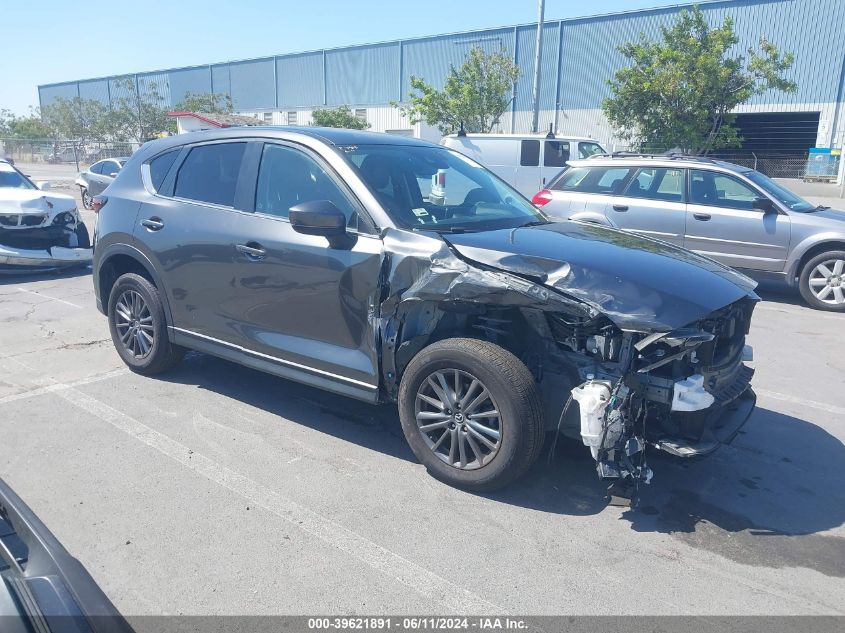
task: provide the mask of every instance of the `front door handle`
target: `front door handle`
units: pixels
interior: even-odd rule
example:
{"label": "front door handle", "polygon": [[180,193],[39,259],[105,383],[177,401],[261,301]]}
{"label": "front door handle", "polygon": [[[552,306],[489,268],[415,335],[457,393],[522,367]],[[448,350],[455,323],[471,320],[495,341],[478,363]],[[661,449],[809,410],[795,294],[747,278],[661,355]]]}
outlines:
{"label": "front door handle", "polygon": [[163,228],[164,224],[160,218],[154,216],[148,219],[142,220],[141,224],[150,231],[157,231]]}
{"label": "front door handle", "polygon": [[694,213],[693,215],[696,220],[703,221],[708,221],[712,218],[710,214],[702,213]]}
{"label": "front door handle", "polygon": [[626,205],[620,205],[616,204],[618,205],[613,205],[613,210],[620,212],[624,212],[628,211],[629,207]]}
{"label": "front door handle", "polygon": [[247,259],[254,261],[260,260],[264,258],[266,254],[266,250],[261,245],[256,242],[249,242],[246,244],[240,244],[236,245],[236,249],[247,257]]}

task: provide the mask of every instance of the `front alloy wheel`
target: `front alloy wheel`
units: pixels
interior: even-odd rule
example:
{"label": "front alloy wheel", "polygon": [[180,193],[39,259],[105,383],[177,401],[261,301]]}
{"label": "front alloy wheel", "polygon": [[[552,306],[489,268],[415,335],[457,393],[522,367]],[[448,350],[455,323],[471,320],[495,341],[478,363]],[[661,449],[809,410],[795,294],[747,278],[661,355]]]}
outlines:
{"label": "front alloy wheel", "polygon": [[126,351],[137,359],[145,358],[153,348],[155,335],[152,313],[140,293],[134,290],[126,290],[120,295],[115,304],[115,315],[114,319],[119,338]]}
{"label": "front alloy wheel", "polygon": [[416,391],[415,416],[419,430],[428,448],[440,459],[451,466],[464,470],[472,470],[482,467],[496,456],[500,446],[502,433],[500,412],[493,398],[483,383],[471,373],[457,369],[445,369],[432,372]]}

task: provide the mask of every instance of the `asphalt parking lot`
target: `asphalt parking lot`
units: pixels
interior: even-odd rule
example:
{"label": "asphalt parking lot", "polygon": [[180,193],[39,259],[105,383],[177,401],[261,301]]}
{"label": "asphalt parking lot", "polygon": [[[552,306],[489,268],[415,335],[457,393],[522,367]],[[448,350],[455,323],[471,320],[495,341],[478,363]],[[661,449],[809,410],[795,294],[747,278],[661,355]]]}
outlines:
{"label": "asphalt parking lot", "polygon": [[154,379],[129,374],[113,349],[105,319],[96,311],[89,270],[66,274],[0,279],[0,473],[82,563],[124,614],[541,614],[845,614],[845,387],[845,316],[811,311],[790,295],[766,294],[756,313],[749,342],[754,346],[758,408],[737,439],[709,459],[685,464],[653,457],[654,477],[637,512],[605,506],[587,449],[564,441],[549,464],[545,455],[524,480],[497,494],[479,496],[452,489],[429,477],[407,448],[395,412],[334,396],[195,353],[172,372]]}

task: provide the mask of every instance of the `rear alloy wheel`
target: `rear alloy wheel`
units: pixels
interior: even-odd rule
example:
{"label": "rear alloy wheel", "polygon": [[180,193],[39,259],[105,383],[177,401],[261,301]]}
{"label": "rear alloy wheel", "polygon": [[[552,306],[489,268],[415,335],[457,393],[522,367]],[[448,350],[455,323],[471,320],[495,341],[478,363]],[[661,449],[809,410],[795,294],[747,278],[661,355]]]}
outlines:
{"label": "rear alloy wheel", "polygon": [[802,271],[799,281],[799,289],[806,302],[812,307],[819,309],[833,311],[845,311],[845,251],[833,251],[820,254],[807,262]]}
{"label": "rear alloy wheel", "polygon": [[108,317],[111,335],[116,349],[124,362],[132,371],[146,375],[156,374],[168,369],[180,361],[185,352],[184,348],[171,344],[168,337],[163,306],[157,288],[142,276],[132,273],[127,273],[118,278],[111,290],[108,307]]}
{"label": "rear alloy wheel", "polygon": [[508,351],[490,342],[463,338],[454,338],[436,342],[425,348],[412,359],[402,375],[398,401],[403,431],[412,450],[433,476],[451,485],[475,491],[488,491],[503,487],[524,473],[536,459],[543,442],[543,424],[539,394],[532,374],[522,362]]}
{"label": "rear alloy wheel", "polygon": [[81,188],[81,198],[83,206],[86,210],[91,210],[92,206],[91,205],[92,197],[89,192],[87,188]]}

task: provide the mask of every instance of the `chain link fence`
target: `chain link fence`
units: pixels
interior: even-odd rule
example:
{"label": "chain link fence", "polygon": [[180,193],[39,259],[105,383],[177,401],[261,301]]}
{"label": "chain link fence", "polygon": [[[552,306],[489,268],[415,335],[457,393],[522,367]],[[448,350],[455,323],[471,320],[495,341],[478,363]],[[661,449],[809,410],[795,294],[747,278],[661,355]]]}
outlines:
{"label": "chain link fence", "polygon": [[73,140],[2,138],[0,138],[0,157],[23,163],[34,164],[42,163],[55,164],[68,164],[75,165],[77,170],[103,159],[130,156],[141,144],[125,142],[100,142]]}
{"label": "chain link fence", "polygon": [[707,157],[729,162],[754,169],[772,178],[787,178],[823,181],[835,181],[838,172],[840,156],[831,154],[825,162],[811,160],[810,154],[780,153],[728,153],[709,153]]}

